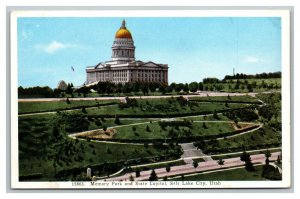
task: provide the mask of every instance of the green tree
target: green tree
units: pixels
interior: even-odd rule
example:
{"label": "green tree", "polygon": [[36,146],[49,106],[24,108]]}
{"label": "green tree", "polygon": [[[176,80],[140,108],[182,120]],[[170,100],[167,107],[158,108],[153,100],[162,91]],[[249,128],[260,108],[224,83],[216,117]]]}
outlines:
{"label": "green tree", "polygon": [[175,87],[174,88],[176,92],[181,92],[179,91],[183,90],[184,86],[184,84],[180,83],[179,84],[175,84]]}
{"label": "green tree", "polygon": [[277,157],[277,163],[280,164],[281,164],[281,159],[279,154]]}
{"label": "green tree", "polygon": [[130,181],[134,181],[134,178],[131,174],[129,178]]}
{"label": "green tree", "polygon": [[221,157],[218,161],[219,166],[220,165],[224,165],[224,161],[225,162]]}
{"label": "green tree", "polygon": [[198,89],[201,91],[203,91],[204,87],[203,89],[203,83],[201,82],[199,82]]}
{"label": "green tree", "polygon": [[183,90],[184,92],[188,92],[189,91],[189,87],[187,83],[185,84],[184,85]]}
{"label": "green tree", "polygon": [[191,82],[188,87],[191,92],[196,92],[198,89],[198,83],[196,82]]}
{"label": "green tree", "polygon": [[266,152],[264,153],[266,158],[265,163],[267,165],[269,165],[269,161],[270,163],[269,159],[271,156],[271,154],[269,150],[266,150],[268,151],[264,151]]}
{"label": "green tree", "polygon": [[225,107],[229,107],[227,100],[225,103]]}
{"label": "green tree", "polygon": [[151,130],[149,126],[147,124],[146,129],[146,131],[149,132],[151,132]]}
{"label": "green tree", "polygon": [[114,120],[115,124],[120,125],[121,123],[118,115],[115,115],[115,122]]}
{"label": "green tree", "polygon": [[106,131],[107,129],[107,128],[104,124],[103,126],[103,130]]}
{"label": "green tree", "polygon": [[198,166],[198,162],[194,160],[193,161],[193,167],[196,169]]}
{"label": "green tree", "polygon": [[143,93],[143,95],[145,95],[149,93],[149,88],[148,84],[144,83],[145,84],[142,84],[141,90]]}
{"label": "green tree", "polygon": [[166,171],[169,172],[170,172],[171,168],[170,164],[169,163],[166,167]]}
{"label": "green tree", "polygon": [[157,175],[154,169],[153,169],[150,175],[149,180],[150,181],[157,181],[158,179]]}
{"label": "green tree", "polygon": [[159,86],[159,90],[163,95],[166,94],[167,90],[167,85],[166,84],[162,84]]}
{"label": "green tree", "polygon": [[67,104],[71,104],[70,100],[69,99],[68,97],[66,101]]}
{"label": "green tree", "polygon": [[66,91],[66,94],[72,94],[73,92],[72,84],[70,84],[68,83]]}
{"label": "green tree", "polygon": [[82,109],[82,113],[87,114],[87,112],[84,106]]}
{"label": "green tree", "polygon": [[220,119],[215,109],[213,113],[213,118],[216,119]]}
{"label": "green tree", "polygon": [[140,175],[140,171],[137,167],[135,174],[136,172],[136,177],[139,177]]}
{"label": "green tree", "polygon": [[245,162],[245,167],[247,171],[253,171],[255,170],[251,159],[250,154],[245,151],[241,154],[240,159],[240,160]]}

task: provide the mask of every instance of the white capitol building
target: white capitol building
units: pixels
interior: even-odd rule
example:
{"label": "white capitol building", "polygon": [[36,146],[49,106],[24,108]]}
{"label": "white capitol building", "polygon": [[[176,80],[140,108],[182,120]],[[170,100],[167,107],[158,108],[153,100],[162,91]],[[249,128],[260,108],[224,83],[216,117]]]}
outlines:
{"label": "white capitol building", "polygon": [[112,57],[111,61],[102,62],[94,66],[88,66],[86,69],[87,79],[85,84],[87,85],[94,84],[100,81],[101,82],[123,83],[130,82],[143,82],[168,83],[168,64],[158,64],[150,61],[146,62],[135,60],[135,48],[131,33],[126,27],[125,20],[123,20],[122,25],[115,35],[115,39],[112,46]]}

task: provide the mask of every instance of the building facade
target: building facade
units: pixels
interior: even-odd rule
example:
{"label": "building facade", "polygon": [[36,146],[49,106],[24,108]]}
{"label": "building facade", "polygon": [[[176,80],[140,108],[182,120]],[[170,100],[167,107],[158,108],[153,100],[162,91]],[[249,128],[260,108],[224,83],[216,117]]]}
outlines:
{"label": "building facade", "polygon": [[168,64],[158,64],[151,61],[146,62],[135,60],[135,49],[134,42],[132,36],[130,32],[126,27],[125,21],[124,19],[120,28],[115,35],[115,39],[112,46],[112,55],[111,60],[106,62],[100,63],[95,66],[90,66],[86,68],[87,79],[85,84],[87,85],[94,84],[100,81],[103,82],[121,83],[132,82],[143,82],[168,83]]}

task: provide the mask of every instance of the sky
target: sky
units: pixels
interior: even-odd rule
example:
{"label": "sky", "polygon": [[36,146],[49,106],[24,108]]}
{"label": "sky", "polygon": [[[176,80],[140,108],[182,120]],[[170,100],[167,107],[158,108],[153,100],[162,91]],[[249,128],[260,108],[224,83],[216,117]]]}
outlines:
{"label": "sky", "polygon": [[156,63],[169,64],[169,82],[184,83],[195,81],[200,82],[205,77],[216,77],[221,79],[226,75],[233,75],[233,67],[236,73],[254,74],[259,73],[281,71],[281,19],[277,17],[183,17],[150,18],[144,17],[120,17],[116,18],[100,17],[86,17],[82,18],[66,17],[20,17],[18,21],[18,39],[18,85],[23,87],[44,86],[55,88],[60,80],[71,82],[76,86],[82,85],[86,79],[85,67],[111,60],[111,49],[116,31],[120,28],[123,19],[126,19],[126,27],[131,33],[136,47],[135,54],[136,60],[147,61],[152,61]]}

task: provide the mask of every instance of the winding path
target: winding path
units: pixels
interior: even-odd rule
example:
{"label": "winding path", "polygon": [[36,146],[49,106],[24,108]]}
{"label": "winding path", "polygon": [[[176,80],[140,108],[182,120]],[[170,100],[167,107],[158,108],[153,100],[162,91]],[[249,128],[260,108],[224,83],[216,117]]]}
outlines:
{"label": "winding path", "polygon": [[[237,167],[242,166],[246,163],[240,160],[240,157],[235,157],[237,158],[232,158],[224,159],[224,165],[220,165],[214,160],[199,163],[197,168],[194,168],[192,164],[189,164],[177,166],[172,166],[170,172],[167,172],[165,168],[163,168],[155,169],[155,173],[157,174],[158,178],[162,178],[166,176],[175,176],[188,174],[206,171],[218,170],[220,169]],[[151,170],[147,170],[149,171],[141,171],[139,177],[135,177],[135,172],[127,173],[121,176],[113,177],[105,179],[105,181],[128,181],[130,178],[130,176],[133,176],[135,181],[148,180],[150,176]],[[255,164],[260,164],[265,162],[265,155],[263,154],[259,154],[255,155],[251,155],[252,163]],[[269,157],[270,161],[274,161],[278,158],[276,157],[282,153],[279,152],[274,152],[270,158]]]}

